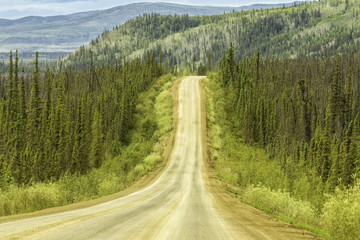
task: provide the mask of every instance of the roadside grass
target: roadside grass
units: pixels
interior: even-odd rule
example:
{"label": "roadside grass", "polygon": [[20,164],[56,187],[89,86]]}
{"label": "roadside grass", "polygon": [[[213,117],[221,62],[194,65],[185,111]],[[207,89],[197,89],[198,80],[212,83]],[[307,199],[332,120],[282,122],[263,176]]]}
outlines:
{"label": "roadside grass", "polygon": [[315,188],[320,180],[316,175],[309,177],[295,169],[293,170],[296,175],[296,180],[288,178],[281,166],[281,162],[275,159],[271,159],[266,150],[246,143],[240,138],[241,134],[236,132],[226,116],[226,110],[225,93],[216,81],[216,75],[209,73],[206,83],[209,137],[211,142],[210,157],[218,177],[224,181],[227,190],[236,194],[239,199],[248,204],[264,211],[276,218],[312,232],[325,239],[335,239],[339,240],[352,239],[359,239],[360,233],[360,181],[353,187],[349,189],[337,189],[335,194],[330,196],[322,194],[322,192]]}
{"label": "roadside grass", "polygon": [[121,191],[132,185],[142,177],[156,168],[157,164],[163,160],[163,152],[172,129],[173,103],[172,99],[171,88],[175,79],[172,75],[167,75],[158,79],[148,91],[140,95],[136,110],[136,124],[130,135],[130,144],[122,147],[121,154],[113,158],[108,154],[102,166],[98,169],[93,169],[84,175],[76,175],[66,174],[59,180],[55,182],[39,183],[26,187],[13,185],[5,190],[0,190],[0,216],[3,216],[36,211],[47,208],[65,205],[82,201],[96,198]]}
{"label": "roadside grass", "polygon": [[336,190],[334,195],[330,197],[328,201],[325,203],[321,220],[321,226],[331,235],[332,239],[346,239],[351,240],[360,239],[360,180],[358,180],[355,185],[351,188],[342,190],[338,189]]}

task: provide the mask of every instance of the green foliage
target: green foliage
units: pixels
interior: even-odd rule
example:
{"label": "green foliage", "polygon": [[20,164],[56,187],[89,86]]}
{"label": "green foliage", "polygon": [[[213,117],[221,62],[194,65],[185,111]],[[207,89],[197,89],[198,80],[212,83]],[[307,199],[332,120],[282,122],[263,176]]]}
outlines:
{"label": "green foliage", "polygon": [[289,192],[284,192],[280,190],[276,191],[273,191],[267,187],[261,186],[256,186],[250,185],[245,189],[243,195],[240,197],[246,202],[248,202],[260,207],[265,207],[269,212],[277,214],[282,214],[289,217],[296,222],[301,222],[302,224],[315,225],[316,227],[318,219],[316,212],[312,204],[308,202],[304,201],[298,200],[290,196]]}
{"label": "green foliage", "polygon": [[[360,61],[359,55],[339,56],[335,59],[317,59],[307,58],[292,60],[261,60],[256,53],[252,58],[241,61],[229,61],[231,46],[229,54],[223,58],[217,74],[211,74],[208,82],[208,104],[212,157],[218,176],[229,183],[229,188],[238,193],[246,201],[273,213],[288,216],[288,221],[301,223],[325,230],[332,239],[356,239],[359,221],[355,215],[350,214],[351,211],[358,212],[359,199],[358,194],[359,146],[359,98],[358,83],[352,80],[359,77],[352,71]],[[349,205],[343,204],[346,210],[340,214],[341,204],[348,201]],[[336,220],[336,213],[342,216]],[[341,224],[341,231],[336,232]]]}
{"label": "green foliage", "polygon": [[161,63],[155,60],[154,53],[148,56],[143,62],[138,59],[133,61],[118,63],[114,65],[110,64],[95,67],[91,59],[89,69],[75,71],[71,68],[63,69],[60,63],[56,73],[48,69],[44,75],[40,73],[38,52],[35,58],[31,84],[23,73],[19,79],[19,61],[17,51],[14,64],[11,53],[8,85],[0,96],[0,106],[2,107],[0,133],[3,138],[0,142],[0,152],[5,155],[0,165],[2,174],[0,181],[0,188],[6,188],[9,184],[28,185],[38,182],[57,180],[67,172],[85,174],[93,167],[99,168],[104,161],[105,156],[113,157],[119,154],[122,146],[127,145],[130,140],[130,133],[135,123],[134,119],[136,108],[136,103],[140,94],[149,88],[156,78],[166,72]]}
{"label": "green foliage", "polygon": [[360,220],[360,181],[357,181],[355,185],[348,189],[342,189],[344,190],[337,189],[332,197],[325,203],[322,216],[321,223],[325,230],[331,235],[331,239],[344,240],[354,240],[359,238],[360,234],[360,230],[359,226]]}
{"label": "green foliage", "polygon": [[158,163],[162,161],[162,157],[159,155],[153,154],[148,156],[144,159],[144,163],[149,167],[150,167],[150,169],[154,168]]}
{"label": "green foliage", "polygon": [[[319,194],[322,190],[317,188],[317,184],[321,181],[320,177],[314,176],[310,177],[292,168],[291,170],[297,177],[296,181],[287,176],[282,167],[282,163],[277,161],[273,161],[265,150],[245,143],[242,139],[238,137],[238,134],[227,117],[226,107],[227,103],[224,90],[216,80],[217,76],[210,73],[210,80],[206,80],[207,90],[207,105],[211,144],[211,157],[218,176],[222,179],[226,181],[228,189],[238,194],[242,200],[290,222],[299,224],[303,226],[311,225],[318,229],[320,216],[318,205],[313,203],[322,202],[324,201],[323,195]],[[287,164],[291,164],[291,159],[287,159]]]}
{"label": "green foliage", "polygon": [[[12,184],[0,189],[0,216],[35,211],[40,209],[68,204],[84,200],[117,192],[131,185],[146,173],[153,170],[162,159],[163,151],[167,143],[169,132],[172,128],[167,126],[172,126],[172,103],[171,88],[174,78],[170,75],[166,75],[149,84],[149,90],[144,92],[140,93],[136,108],[137,110],[134,116],[134,127],[129,133],[129,144],[121,146],[121,154],[113,158],[108,151],[104,153],[103,163],[100,166],[89,169],[86,174],[81,175],[79,171],[73,174],[69,170],[60,176],[59,180],[55,182],[34,183],[32,186],[19,186]],[[97,148],[92,146],[90,157],[92,164],[95,164],[94,159]],[[154,129],[150,128],[144,128],[144,121],[151,121],[155,123]],[[94,118],[99,120],[93,120],[93,125],[97,125],[101,120],[95,110]],[[160,115],[156,114],[157,109],[163,109],[167,112]],[[99,139],[95,138],[91,145],[96,146]],[[96,127],[92,129],[96,132],[100,129]],[[161,122],[163,129],[159,128]],[[152,118],[147,119],[148,115]],[[160,93],[162,97],[158,97]]]}
{"label": "green foliage", "polygon": [[[30,107],[29,112],[30,112],[29,121],[29,135],[31,135],[35,136],[39,133],[37,132],[40,127],[41,115],[41,111],[42,109],[41,104],[39,80],[40,75],[38,63],[38,53],[36,54],[36,58],[34,61],[33,82],[31,93],[30,103]],[[31,139],[35,141],[38,139]]]}
{"label": "green foliage", "polygon": [[183,76],[189,76],[190,74],[188,69],[186,67],[183,72]]}
{"label": "green foliage", "polygon": [[95,111],[93,123],[92,128],[92,135],[93,137],[91,146],[90,159],[91,166],[98,168],[101,166],[103,157],[103,139],[102,126],[102,122],[101,117],[97,109]]}
{"label": "green foliage", "polygon": [[[225,113],[235,129],[235,133],[247,143],[253,144],[265,148],[270,157],[279,163],[287,178],[291,180],[287,186],[289,191],[293,191],[293,181],[303,175],[312,178],[314,168],[329,191],[339,185],[349,186],[358,167],[355,160],[358,155],[358,130],[354,133],[353,128],[359,129],[359,124],[357,120],[359,110],[359,97],[358,84],[353,82],[352,78],[358,79],[357,75],[347,69],[353,69],[360,60],[359,55],[342,56],[332,60],[327,59],[321,60],[308,59],[288,60],[260,60],[258,53],[248,60],[234,62],[231,46],[228,55],[224,58],[220,65],[218,81],[225,91],[224,95],[228,104],[224,104]],[[344,81],[343,76],[349,74],[348,79]],[[294,169],[300,169],[295,174]],[[339,160],[339,164],[333,164]],[[337,181],[340,177],[342,182]],[[330,84],[328,78],[332,79]]]}
{"label": "green foliage", "polygon": [[31,186],[27,188],[20,187],[12,185],[5,191],[0,191],[0,215],[3,216],[9,215],[21,212],[28,212],[35,211],[56,206],[60,204],[64,204],[64,194],[60,189],[59,185],[52,183],[40,183],[35,186]]}
{"label": "green foliage", "polygon": [[197,71],[197,75],[201,76],[205,76],[207,72],[207,67],[201,63],[200,64],[198,67]]}
{"label": "green foliage", "polygon": [[155,113],[156,117],[158,120],[158,130],[156,134],[158,135],[162,135],[168,132],[172,129],[172,115],[169,115],[169,110],[170,112],[173,106],[172,99],[172,95],[170,91],[170,87],[172,86],[172,82],[167,82],[163,87],[164,90],[156,97],[155,109]]}

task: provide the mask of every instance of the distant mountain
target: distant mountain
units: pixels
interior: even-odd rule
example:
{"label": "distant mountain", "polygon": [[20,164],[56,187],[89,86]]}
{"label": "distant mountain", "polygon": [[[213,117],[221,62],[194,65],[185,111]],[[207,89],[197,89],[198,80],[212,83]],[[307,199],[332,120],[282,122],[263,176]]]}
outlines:
{"label": "distant mountain", "polygon": [[3,11],[0,11],[0,18],[7,19],[18,19],[23,18],[27,16],[51,16],[60,15],[64,14],[54,9],[47,9],[46,12],[42,9],[34,8],[26,8],[21,10],[13,9],[7,9]]}
{"label": "distant mountain", "polygon": [[360,52],[360,26],[359,22],[360,2],[356,0],[335,2],[323,1],[315,1],[311,3],[304,3],[293,7],[252,11],[237,12],[212,16],[194,17],[183,18],[171,16],[156,16],[148,15],[131,20],[110,32],[103,34],[88,45],[70,54],[66,59],[66,64],[78,67],[88,66],[92,55],[95,63],[105,63],[109,61],[118,61],[125,58],[130,59],[138,57],[144,59],[147,54],[154,52],[155,57],[159,57],[161,52],[162,61],[181,69],[194,69],[201,64],[207,65],[209,54],[213,66],[218,65],[222,58],[227,52],[232,41],[234,48],[234,54],[237,59],[249,58],[259,51],[261,56],[269,59],[273,58],[292,59],[307,57],[329,57],[339,54],[356,54]]}
{"label": "distant mountain", "polygon": [[145,13],[158,13],[164,15],[178,15],[187,14],[191,16],[200,16],[221,14],[233,11],[239,11],[253,9],[260,9],[281,7],[284,4],[258,4],[236,8],[228,7],[191,6],[167,3],[135,3],[104,10],[85,12],[67,15],[47,17],[37,17],[33,16],[14,20],[0,19],[0,58],[7,58],[10,49],[18,49],[21,53],[21,58],[32,58],[35,50],[41,52],[43,57],[48,58],[57,58],[66,54],[78,48],[82,45],[87,44],[93,39],[105,31],[113,29],[116,26]]}

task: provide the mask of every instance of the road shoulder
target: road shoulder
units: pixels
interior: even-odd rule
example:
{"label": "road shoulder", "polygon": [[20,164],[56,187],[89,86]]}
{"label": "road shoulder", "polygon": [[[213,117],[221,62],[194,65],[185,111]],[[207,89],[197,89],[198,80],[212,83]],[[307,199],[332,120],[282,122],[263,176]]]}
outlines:
{"label": "road shoulder", "polygon": [[[202,129],[202,136],[203,146],[207,146],[203,150],[204,167],[203,172],[203,178],[208,192],[210,193],[214,207],[221,217],[228,223],[230,232],[234,233],[234,240],[242,236],[247,232],[250,239],[255,238],[260,236],[264,239],[319,239],[317,236],[303,229],[300,229],[290,224],[273,218],[265,212],[244,203],[234,194],[226,190],[226,183],[216,176],[216,170],[211,160],[211,147],[210,138],[208,130],[208,124],[207,105],[205,76],[200,82]],[[254,231],[256,235],[253,235]]]}

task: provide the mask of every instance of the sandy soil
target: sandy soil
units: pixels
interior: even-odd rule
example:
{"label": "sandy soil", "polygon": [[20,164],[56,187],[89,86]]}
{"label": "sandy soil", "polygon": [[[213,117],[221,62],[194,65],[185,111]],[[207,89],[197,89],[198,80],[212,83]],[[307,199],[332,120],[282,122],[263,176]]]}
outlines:
{"label": "sandy soil", "polygon": [[303,230],[297,229],[286,223],[273,219],[264,213],[244,204],[223,189],[221,183],[216,177],[208,161],[206,127],[206,102],[204,88],[201,81],[202,77],[187,77],[176,82],[174,90],[175,95],[174,118],[175,130],[165,151],[168,160],[163,162],[156,171],[144,178],[132,187],[123,192],[98,199],[68,206],[41,211],[36,213],[0,218],[0,239],[154,239],[317,239],[313,235]]}

